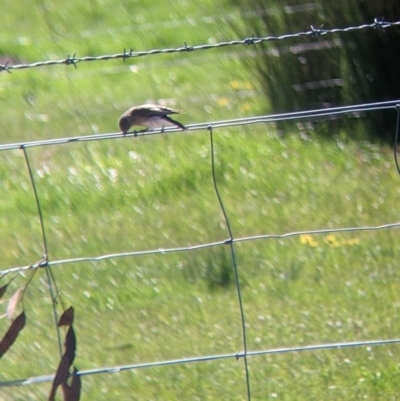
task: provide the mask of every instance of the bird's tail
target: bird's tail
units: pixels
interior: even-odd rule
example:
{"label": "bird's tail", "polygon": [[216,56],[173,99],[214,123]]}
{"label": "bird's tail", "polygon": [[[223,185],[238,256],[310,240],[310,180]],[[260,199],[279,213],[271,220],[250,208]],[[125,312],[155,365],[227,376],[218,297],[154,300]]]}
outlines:
{"label": "bird's tail", "polygon": [[168,116],[164,116],[163,118],[170,123],[177,126],[183,130],[187,130],[187,129],[184,125],[177,121],[173,119]]}

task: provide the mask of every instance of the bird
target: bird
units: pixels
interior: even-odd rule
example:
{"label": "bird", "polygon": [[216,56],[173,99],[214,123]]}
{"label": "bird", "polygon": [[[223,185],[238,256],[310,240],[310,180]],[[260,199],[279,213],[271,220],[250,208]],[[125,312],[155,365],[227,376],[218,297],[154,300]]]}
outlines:
{"label": "bird", "polygon": [[147,127],[144,131],[150,128],[154,128],[166,125],[174,125],[184,130],[188,129],[184,125],[177,121],[176,121],[169,117],[170,114],[179,114],[180,112],[176,110],[152,104],[146,104],[132,107],[122,114],[119,120],[119,127],[124,134],[133,126],[143,126]]}

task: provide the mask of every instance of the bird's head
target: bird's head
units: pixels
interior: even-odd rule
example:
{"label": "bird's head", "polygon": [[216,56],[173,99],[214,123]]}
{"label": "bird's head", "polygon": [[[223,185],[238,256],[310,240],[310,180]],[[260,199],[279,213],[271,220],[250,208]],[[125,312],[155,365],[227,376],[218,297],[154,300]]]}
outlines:
{"label": "bird's head", "polygon": [[122,132],[124,132],[124,133],[128,131],[130,127],[130,123],[129,118],[125,117],[121,117],[119,120],[119,126]]}

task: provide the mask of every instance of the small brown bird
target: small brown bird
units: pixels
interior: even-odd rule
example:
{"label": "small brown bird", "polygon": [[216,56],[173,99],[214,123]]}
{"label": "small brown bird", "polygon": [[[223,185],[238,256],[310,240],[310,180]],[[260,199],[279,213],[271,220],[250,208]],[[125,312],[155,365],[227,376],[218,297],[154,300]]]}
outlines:
{"label": "small brown bird", "polygon": [[184,130],[186,130],[185,126],[169,117],[170,114],[178,114],[180,112],[169,108],[151,104],[145,104],[143,105],[132,107],[122,114],[119,120],[119,126],[122,132],[125,133],[133,126],[139,125],[140,126],[144,126],[148,128],[154,128],[166,125],[174,125],[179,127]]}

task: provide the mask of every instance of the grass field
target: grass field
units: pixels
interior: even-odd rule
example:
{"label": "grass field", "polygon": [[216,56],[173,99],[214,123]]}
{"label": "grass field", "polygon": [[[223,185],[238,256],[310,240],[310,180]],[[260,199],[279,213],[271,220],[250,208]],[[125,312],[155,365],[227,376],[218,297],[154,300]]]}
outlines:
{"label": "grass field", "polygon": [[[209,133],[199,131],[28,149],[28,154],[42,207],[50,260],[182,246],[225,240],[229,234],[213,188]],[[150,255],[54,266],[52,270],[61,294],[57,308],[75,306],[78,348],[75,363],[80,370],[235,352],[243,349],[240,316],[229,247],[223,246],[187,252]],[[400,297],[399,248],[396,229],[386,230],[297,236],[284,239],[257,240],[235,244],[245,314],[249,350],[398,337]],[[366,226],[397,222],[400,183],[390,148],[352,139],[352,131],[338,131],[334,138],[321,138],[296,126],[286,135],[279,134],[273,125],[259,124],[254,126],[214,130],[216,176],[235,238],[328,228]],[[259,91],[253,72],[241,64],[251,48],[224,48],[192,53],[153,56],[123,61],[79,63],[76,69],[71,66],[42,67],[0,74],[0,101],[2,109],[1,143],[111,132],[116,132],[118,117],[131,105],[155,101],[186,111],[179,119],[183,124],[256,115],[268,112],[268,104]],[[70,2],[61,9],[56,2],[4,2],[0,52],[27,62],[64,58],[67,54],[80,56],[121,53],[123,49],[146,50],[217,42],[235,38],[229,26],[239,16],[225,4],[205,1],[200,5],[185,1],[153,3],[103,0],[84,3]],[[377,346],[251,357],[249,361],[252,399],[396,400],[399,392],[399,346]],[[139,400],[246,400],[243,360],[226,360],[87,376],[83,377],[82,400],[134,399]],[[32,264],[42,257],[43,241],[32,188],[22,151],[1,151],[0,156],[0,232],[2,248],[1,269]],[[4,381],[54,373],[60,358],[45,270],[37,272],[23,298],[28,323],[13,346],[1,360],[0,379]],[[0,387],[0,400],[45,399],[50,390],[50,383],[20,387]],[[19,275],[10,286],[8,296],[27,281],[29,275]],[[1,319],[0,330],[5,333],[9,323]]]}

